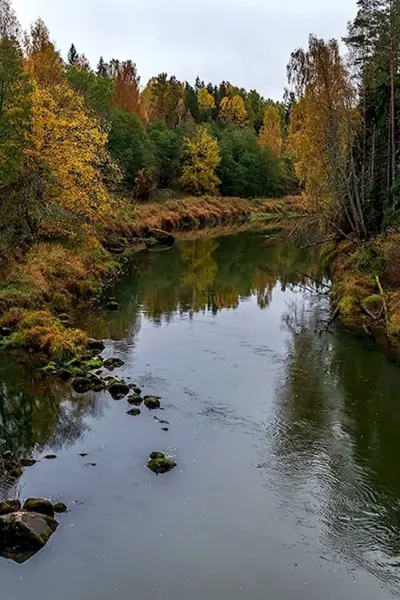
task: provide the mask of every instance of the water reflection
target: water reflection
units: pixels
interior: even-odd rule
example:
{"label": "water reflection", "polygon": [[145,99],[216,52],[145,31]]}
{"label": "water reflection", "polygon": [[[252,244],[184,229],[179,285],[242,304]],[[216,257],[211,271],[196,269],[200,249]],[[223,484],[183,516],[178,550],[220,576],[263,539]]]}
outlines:
{"label": "water reflection", "polygon": [[271,456],[278,476],[274,480],[284,506],[299,521],[312,527],[329,556],[338,555],[372,572],[383,580],[397,582],[400,563],[400,476],[397,455],[400,436],[400,384],[398,367],[386,359],[368,339],[360,340],[340,329],[333,335],[327,334],[315,335],[322,303],[304,298],[283,315],[283,329],[289,332],[282,377],[276,393],[275,421],[268,426],[268,444],[263,448],[264,468],[270,469]]}

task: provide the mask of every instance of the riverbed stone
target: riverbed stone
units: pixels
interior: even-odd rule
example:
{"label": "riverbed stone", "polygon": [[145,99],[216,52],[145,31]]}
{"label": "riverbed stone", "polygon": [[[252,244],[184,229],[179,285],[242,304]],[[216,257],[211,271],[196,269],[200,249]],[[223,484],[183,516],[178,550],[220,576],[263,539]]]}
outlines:
{"label": "riverbed stone", "polygon": [[0,516],[1,516],[13,513],[13,512],[17,512],[21,510],[21,504],[20,500],[16,499],[14,500],[10,500],[4,501],[0,503]]}
{"label": "riverbed stone", "polygon": [[114,369],[122,367],[125,363],[122,359],[116,357],[114,357],[106,359],[103,363],[103,367],[109,370],[109,371],[113,371]]}
{"label": "riverbed stone", "polygon": [[66,504],[62,502],[58,502],[54,504],[54,512],[59,514],[67,512],[68,509],[67,508]]}
{"label": "riverbed stone", "polygon": [[92,338],[89,338],[87,344],[88,349],[92,351],[95,351],[99,353],[103,352],[105,349],[105,345],[103,341]]}
{"label": "riverbed stone", "polygon": [[124,398],[124,397],[128,395],[130,390],[128,385],[124,382],[115,382],[108,386],[108,390],[114,400],[120,400]]}
{"label": "riverbed stone", "polygon": [[152,471],[157,474],[163,474],[169,472],[177,466],[176,462],[171,458],[160,452],[153,452],[150,456],[148,463],[148,468]]}
{"label": "riverbed stone", "polygon": [[149,395],[151,396],[145,396],[144,399],[144,403],[146,407],[150,410],[160,409],[161,404],[160,402],[161,398],[157,396]]}
{"label": "riverbed stone", "polygon": [[19,466],[16,467],[9,471],[9,476],[14,479],[17,479],[22,476],[23,472],[23,468]]}
{"label": "riverbed stone", "polygon": [[127,412],[128,415],[133,416],[139,416],[141,413],[140,409],[134,408]]}
{"label": "riverbed stone", "polygon": [[91,390],[92,386],[92,384],[91,380],[87,377],[77,377],[72,381],[72,386],[75,392],[81,394],[87,393],[87,392]]}
{"label": "riverbed stone", "polygon": [[23,506],[23,510],[36,513],[47,515],[54,518],[54,509],[53,504],[49,500],[41,498],[30,498],[25,501]]}
{"label": "riverbed stone", "polygon": [[127,400],[129,404],[136,406],[138,406],[142,404],[143,402],[143,398],[139,395],[130,395]]}
{"label": "riverbed stone", "polygon": [[24,511],[18,511],[4,516],[0,516],[0,553],[8,558],[12,558],[18,562],[24,562],[18,559],[18,553],[28,552],[35,553],[44,547],[58,526],[58,522],[53,518],[48,515]]}

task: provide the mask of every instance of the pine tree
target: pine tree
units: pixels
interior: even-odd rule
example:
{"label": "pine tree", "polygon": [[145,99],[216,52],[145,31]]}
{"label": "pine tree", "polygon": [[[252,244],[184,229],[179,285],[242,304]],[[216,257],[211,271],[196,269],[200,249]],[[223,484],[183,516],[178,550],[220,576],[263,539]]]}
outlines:
{"label": "pine tree", "polygon": [[100,59],[97,68],[97,75],[101,77],[105,77],[108,76],[108,66],[105,62],[102,56]]}
{"label": "pine tree", "polygon": [[68,52],[68,58],[67,56],[68,64],[70,65],[74,65],[77,63],[79,56],[79,55],[76,48],[74,44],[72,44]]}

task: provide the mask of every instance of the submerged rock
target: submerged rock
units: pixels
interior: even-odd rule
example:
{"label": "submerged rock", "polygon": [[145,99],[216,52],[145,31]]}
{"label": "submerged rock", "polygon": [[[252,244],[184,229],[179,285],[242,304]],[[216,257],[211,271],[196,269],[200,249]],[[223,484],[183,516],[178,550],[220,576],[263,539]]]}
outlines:
{"label": "submerged rock", "polygon": [[110,301],[106,304],[106,308],[111,311],[119,311],[120,309],[120,305],[115,301]]}
{"label": "submerged rock", "polygon": [[87,377],[77,377],[72,381],[72,386],[75,392],[81,394],[87,393],[87,392],[91,390],[92,386],[92,384],[91,380]]}
{"label": "submerged rock", "polygon": [[0,552],[4,557],[12,559],[20,563],[24,562],[44,547],[58,526],[58,522],[52,517],[45,514],[23,511],[18,511],[4,516],[0,516]]}
{"label": "submerged rock", "polygon": [[141,413],[140,409],[134,408],[127,412],[128,415],[133,416],[139,416]]}
{"label": "submerged rock", "polygon": [[150,456],[148,463],[148,468],[152,471],[157,474],[163,474],[169,472],[177,466],[176,462],[171,458],[160,452],[153,452]]}
{"label": "submerged rock", "polygon": [[17,512],[21,510],[21,504],[20,500],[16,499],[17,500],[11,500],[5,501],[0,503],[0,516],[10,514],[14,512]]}
{"label": "submerged rock", "polygon": [[105,350],[105,346],[104,341],[91,338],[89,338],[87,344],[88,349],[100,353],[104,351]]}
{"label": "submerged rock", "polygon": [[59,514],[67,512],[68,509],[67,508],[66,504],[62,502],[57,502],[59,503],[55,503],[53,509],[54,507],[54,512]]}
{"label": "submerged rock", "polygon": [[127,400],[129,404],[136,406],[138,406],[142,404],[143,402],[143,398],[139,395],[130,395]]}
{"label": "submerged rock", "polygon": [[44,459],[47,460],[53,460],[57,459],[57,455],[54,454],[51,454],[44,456]]}
{"label": "submerged rock", "polygon": [[108,387],[108,390],[113,398],[113,399],[117,400],[121,400],[123,398],[127,395],[128,395],[130,390],[128,385],[124,382],[115,382],[110,384]]}
{"label": "submerged rock", "polygon": [[23,506],[23,510],[25,511],[37,513],[47,515],[54,518],[54,509],[53,505],[49,500],[40,498],[30,498],[25,501]]}
{"label": "submerged rock", "polygon": [[96,392],[98,392],[102,391],[106,389],[106,383],[96,375],[92,373],[89,377],[89,378],[91,385],[91,389]]}
{"label": "submerged rock", "polygon": [[125,364],[123,360],[119,358],[108,358],[110,359],[106,359],[103,363],[103,367],[109,370],[110,371],[114,370],[115,368],[119,368],[123,366]]}
{"label": "submerged rock", "polygon": [[146,407],[150,410],[160,409],[161,404],[160,402],[161,398],[156,396],[145,396],[144,399],[144,403]]}

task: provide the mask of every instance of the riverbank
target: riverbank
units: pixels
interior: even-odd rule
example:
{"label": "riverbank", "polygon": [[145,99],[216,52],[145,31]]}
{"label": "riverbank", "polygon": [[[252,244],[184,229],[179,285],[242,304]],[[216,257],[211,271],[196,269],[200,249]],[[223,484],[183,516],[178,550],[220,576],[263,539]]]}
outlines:
{"label": "riverbank", "polygon": [[[158,228],[173,231],[196,229],[235,222],[242,222],[272,216],[289,217],[298,209],[298,199],[294,197],[279,199],[247,199],[212,197],[178,199],[140,204],[117,203],[114,215],[97,227],[83,225],[80,231],[66,239],[43,239],[23,252],[7,258],[0,273],[0,342],[3,347],[20,347],[43,354],[46,359],[61,362],[84,352],[87,346],[87,335],[82,331],[71,328],[71,319],[69,313],[76,305],[99,295],[104,286],[122,272],[131,255],[141,245],[143,232],[148,228]],[[43,227],[48,232],[51,227]]]}
{"label": "riverbank", "polygon": [[360,327],[373,337],[381,342],[386,338],[386,344],[393,349],[400,349],[400,235],[396,233],[392,233],[385,235],[381,235],[361,244],[358,239],[350,237],[339,243],[331,243],[322,249],[322,254],[331,274],[332,284],[331,296],[333,315],[337,316],[345,325]]}

